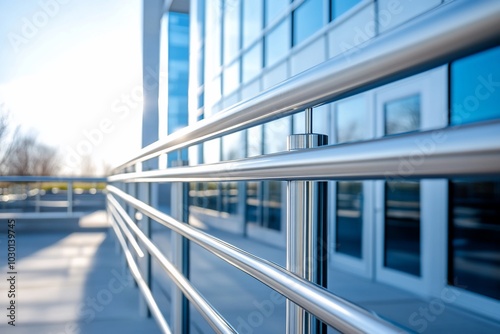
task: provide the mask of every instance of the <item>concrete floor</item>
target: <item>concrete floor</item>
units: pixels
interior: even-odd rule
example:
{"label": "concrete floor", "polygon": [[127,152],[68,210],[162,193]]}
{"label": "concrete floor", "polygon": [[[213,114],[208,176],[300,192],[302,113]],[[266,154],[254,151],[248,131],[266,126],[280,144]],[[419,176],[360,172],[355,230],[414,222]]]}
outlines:
{"label": "concrete floor", "polygon": [[[116,251],[115,242],[110,230],[96,219],[80,222],[81,228],[74,227],[51,232],[46,229],[30,232],[28,226],[31,222],[17,221],[19,229],[16,238],[17,253],[16,260],[16,327],[7,325],[6,306],[10,300],[5,292],[8,290],[6,259],[6,234],[0,234],[0,266],[1,270],[0,289],[1,316],[0,333],[30,334],[35,333],[46,334],[161,333],[153,319],[141,319],[138,310],[139,292],[123,267],[123,259]],[[51,221],[38,220],[36,224],[51,224]]]}

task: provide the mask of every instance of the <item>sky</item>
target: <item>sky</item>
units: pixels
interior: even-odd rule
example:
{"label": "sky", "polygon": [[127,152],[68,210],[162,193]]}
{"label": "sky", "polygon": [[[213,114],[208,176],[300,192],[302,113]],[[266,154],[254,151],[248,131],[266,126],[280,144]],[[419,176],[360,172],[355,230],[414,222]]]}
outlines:
{"label": "sky", "polygon": [[91,156],[99,170],[105,163],[115,167],[140,149],[142,101],[141,50],[141,0],[0,0],[0,107],[10,112],[12,125],[21,125],[24,131],[37,133],[39,140],[58,149],[62,157],[63,173],[78,173],[80,162],[84,156]]}

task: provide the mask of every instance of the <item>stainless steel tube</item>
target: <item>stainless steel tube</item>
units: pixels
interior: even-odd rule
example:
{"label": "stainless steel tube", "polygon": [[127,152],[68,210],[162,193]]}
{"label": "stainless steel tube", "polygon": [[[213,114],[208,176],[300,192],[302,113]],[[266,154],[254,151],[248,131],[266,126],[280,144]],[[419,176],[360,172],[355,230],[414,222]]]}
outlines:
{"label": "stainless steel tube", "polygon": [[383,34],[365,43],[355,52],[347,52],[299,74],[251,99],[237,104],[207,119],[198,122],[144,148],[135,156],[115,169],[120,170],[137,162],[149,159],[165,152],[169,152],[256,125],[334,100],[349,96],[369,88],[430,69],[485,48],[497,45],[500,38],[500,0],[456,0],[443,5],[428,13],[410,21],[397,29]]}
{"label": "stainless steel tube", "polygon": [[262,259],[226,243],[191,226],[177,221],[164,213],[136,199],[113,186],[107,186],[109,192],[121,198],[141,212],[175,232],[180,234],[204,248],[225,261],[260,281],[288,298],[329,325],[343,332],[356,333],[403,333],[404,331],[377,317],[365,310],[333,294],[327,290],[303,279],[281,267],[271,262]]}
{"label": "stainless steel tube", "polygon": [[146,301],[153,315],[159,326],[161,331],[165,334],[171,334],[171,332],[168,324],[164,318],[153,296],[152,295],[151,291],[142,277],[139,269],[129,249],[128,249],[126,241],[117,225],[116,225],[114,220],[112,219],[113,228],[125,255],[126,260],[128,264],[130,271],[142,293],[142,295]]}
{"label": "stainless steel tube", "polygon": [[322,147],[304,150],[274,154],[222,163],[144,172],[117,175],[109,177],[109,182],[120,181],[135,182],[190,181],[285,180],[370,179],[398,180],[410,178],[420,178],[491,175],[500,173],[500,120],[463,126],[441,129],[362,142]]}
{"label": "stainless steel tube", "polygon": [[227,322],[199,292],[196,288],[192,286],[188,279],[174,266],[142,231],[138,228],[127,214],[125,210],[112,195],[107,195],[108,201],[111,207],[115,209],[127,223],[133,232],[134,232],[151,255],[153,255],[158,262],[173,281],[189,299],[200,313],[210,325],[215,332],[221,334],[226,334],[237,333],[235,329]]}

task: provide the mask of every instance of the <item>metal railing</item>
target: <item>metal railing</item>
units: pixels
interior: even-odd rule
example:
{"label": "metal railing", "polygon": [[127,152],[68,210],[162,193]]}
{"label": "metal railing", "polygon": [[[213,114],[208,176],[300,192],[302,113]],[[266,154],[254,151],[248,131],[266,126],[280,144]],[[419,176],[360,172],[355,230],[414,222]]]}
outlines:
{"label": "metal railing", "polygon": [[[315,319],[346,333],[395,333],[404,331],[367,311],[338,297],[321,286],[321,278],[312,276],[310,271],[321,271],[322,262],[312,269],[301,265],[314,256],[320,241],[315,238],[325,218],[316,204],[322,180],[398,178],[400,171],[400,161],[413,157],[415,141],[433,141],[437,133],[447,139],[432,148],[406,178],[420,178],[500,174],[500,121],[429,131],[342,145],[320,147],[323,141],[310,132],[311,124],[306,125],[306,133],[289,139],[289,152],[205,165],[176,167],[159,170],[130,172],[131,166],[136,165],[138,170],[142,161],[197,144],[307,109],[306,121],[311,121],[312,107],[337,100],[403,77],[433,68],[474,52],[498,45],[500,38],[500,2],[495,0],[473,1],[457,0],[444,5],[394,30],[373,39],[347,58],[342,55],[327,61],[284,82],[247,101],[240,103],[146,147],[134,157],[115,169],[116,174],[108,178],[108,201],[110,215],[116,224],[115,229],[129,259],[129,251],[122,235],[127,236],[140,257],[138,266],[131,260],[146,301],[163,331],[181,333],[187,330],[189,316],[186,306],[186,298],[197,308],[217,333],[235,332],[234,328],[211,306],[189,282],[188,240],[197,244],[223,260],[262,282],[287,298],[287,333],[322,332]],[[181,182],[206,181],[246,181],[251,180],[287,180],[287,265],[286,269],[228,244],[189,225],[185,213],[187,190]],[[173,323],[169,326],[157,308],[145,282],[151,281],[149,255],[155,257],[185,297],[177,296],[173,302]],[[169,262],[150,240],[150,221],[156,221],[175,232],[173,261]],[[173,182],[173,213],[170,217],[151,206],[151,185],[157,182]],[[126,183],[139,183],[137,194],[126,194]],[[136,211],[145,215],[136,226],[130,216]],[[142,277],[136,268],[143,267]],[[132,241],[135,234],[138,244]]]}
{"label": "metal railing", "polygon": [[68,177],[46,176],[0,176],[0,216],[4,215],[10,218],[62,218],[77,217],[94,210],[105,210],[105,199],[103,193],[104,188],[107,181],[106,178],[92,177]]}

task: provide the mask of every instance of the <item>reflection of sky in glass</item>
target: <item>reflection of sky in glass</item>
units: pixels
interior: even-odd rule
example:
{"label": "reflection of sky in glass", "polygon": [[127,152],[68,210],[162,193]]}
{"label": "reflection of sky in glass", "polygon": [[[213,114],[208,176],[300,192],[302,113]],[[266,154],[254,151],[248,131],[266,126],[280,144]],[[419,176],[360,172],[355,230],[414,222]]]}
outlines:
{"label": "reflection of sky in glass", "polygon": [[500,46],[457,61],[451,64],[451,99],[450,103],[451,109],[451,115],[450,124],[456,125],[486,120],[500,117]]}
{"label": "reflection of sky in glass", "polygon": [[338,17],[348,10],[361,1],[362,0],[332,0],[331,13],[332,18],[336,18]]}
{"label": "reflection of sky in glass", "polygon": [[243,19],[242,23],[243,27],[242,36],[243,42],[242,40],[243,47],[249,46],[251,42],[255,40],[257,36],[261,33],[262,27],[263,15],[262,0],[243,0]]}
{"label": "reflection of sky in glass", "polygon": [[233,160],[243,158],[243,152],[241,148],[242,146],[241,144],[243,140],[243,135],[241,131],[228,135],[224,136],[222,139],[222,160]]}
{"label": "reflection of sky in glass", "polygon": [[[265,8],[266,12],[266,25],[285,9],[286,7],[290,2],[290,0],[266,0],[266,4]],[[257,0],[250,0],[253,1],[259,1]]]}
{"label": "reflection of sky in glass", "polygon": [[223,74],[224,81],[223,82],[223,89],[224,95],[230,94],[231,93],[236,90],[239,84],[239,66],[240,62],[238,61],[233,62],[229,67],[227,67]]}
{"label": "reflection of sky in glass", "polygon": [[240,25],[239,14],[240,13],[238,1],[233,1],[227,3],[224,8],[224,23],[223,33],[224,45],[223,60],[226,64],[232,60],[238,52],[239,48],[239,29]]}
{"label": "reflection of sky in glass", "polygon": [[263,125],[258,125],[247,130],[247,156],[250,157],[260,155],[262,154],[262,129]]}
{"label": "reflection of sky in glass", "polygon": [[280,59],[286,55],[290,46],[290,36],[289,32],[290,28],[290,20],[291,19],[287,18],[280,23],[273,31],[269,33],[265,40],[265,66],[268,67],[273,65]]}
{"label": "reflection of sky in glass", "polygon": [[385,131],[387,135],[415,131],[420,128],[420,96],[418,95],[411,96],[387,102],[384,106],[385,118]]}
{"label": "reflection of sky in glass", "polygon": [[336,108],[337,130],[337,141],[338,143],[350,141],[361,140],[369,138],[368,124],[369,125],[368,111],[365,98],[361,96],[338,102]]}
{"label": "reflection of sky in glass", "polygon": [[322,27],[323,23],[322,17],[323,17],[323,0],[307,0],[295,10],[293,14],[293,20],[294,24],[293,33],[293,44],[296,45],[298,44],[318,30]]}
{"label": "reflection of sky in glass", "polygon": [[264,154],[268,154],[277,152],[286,151],[287,147],[286,146],[287,137],[290,133],[290,125],[291,117],[286,117],[264,124]]}
{"label": "reflection of sky in glass", "polygon": [[262,65],[262,42],[259,42],[251,48],[248,52],[244,54],[243,58],[242,71],[243,82],[247,82],[256,77],[260,73]]}

